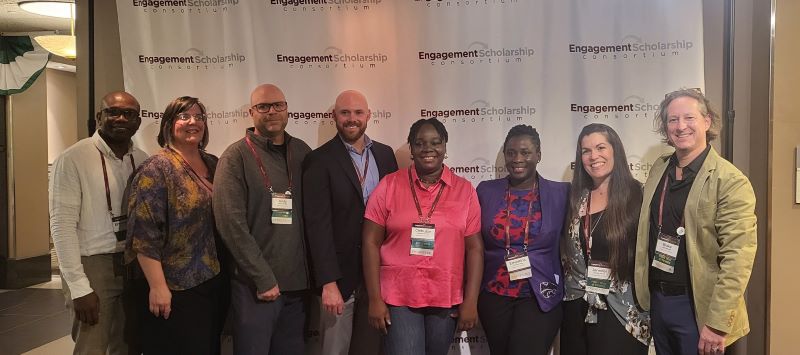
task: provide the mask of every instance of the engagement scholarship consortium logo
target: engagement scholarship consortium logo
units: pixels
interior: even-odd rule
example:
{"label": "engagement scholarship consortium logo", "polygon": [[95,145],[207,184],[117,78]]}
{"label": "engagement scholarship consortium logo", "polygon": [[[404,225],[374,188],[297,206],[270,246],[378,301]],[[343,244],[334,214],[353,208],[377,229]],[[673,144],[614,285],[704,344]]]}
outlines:
{"label": "engagement scholarship consortium logo", "polygon": [[659,103],[647,102],[643,97],[636,95],[630,95],[620,102],[616,103],[570,103],[570,111],[574,118],[593,120],[624,119],[652,119],[659,106]]}
{"label": "engagement scholarship consortium logo", "polygon": [[603,43],[571,43],[567,46],[570,53],[586,61],[620,61],[647,60],[665,57],[674,57],[684,55],[693,50],[694,44],[691,40],[672,38],[674,39],[645,40],[638,36],[634,35],[627,35],[617,42]]}
{"label": "engagement scholarship consortium logo", "polygon": [[166,15],[173,14],[213,14],[226,13],[232,8],[238,5],[241,0],[131,0],[134,9],[150,14],[162,14]]}
{"label": "engagement scholarship consortium logo", "polygon": [[376,69],[389,62],[389,56],[384,53],[376,51],[345,51],[340,48],[331,46],[326,48],[320,53],[286,53],[284,52],[276,54],[275,59],[276,63],[283,65],[288,69],[293,70],[365,70]]}
{"label": "engagement scholarship consortium logo", "polygon": [[[235,109],[223,110],[209,109],[206,113],[208,117],[207,124],[209,126],[225,126],[239,123],[243,119],[249,119],[250,116],[247,108],[237,108]],[[155,121],[153,122],[158,124],[163,115],[163,111],[156,111],[146,108],[141,109],[140,117],[144,120],[146,119]]]}
{"label": "engagement scholarship consortium logo", "polygon": [[460,8],[479,8],[491,6],[504,6],[518,4],[521,0],[407,0],[418,6],[424,6],[428,8],[435,9]]}
{"label": "engagement scholarship consortium logo", "polygon": [[449,107],[419,108],[420,117],[425,118],[435,117],[445,124],[478,124],[482,125],[496,123],[494,124],[513,123],[531,123],[536,110],[534,106],[526,104],[509,106],[495,106],[484,100],[477,100],[465,107]]}
{"label": "engagement scholarship consortium logo", "polygon": [[[497,165],[487,159],[480,157],[473,159],[462,165],[453,165],[449,167],[452,172],[466,179],[476,182],[499,178],[507,175],[506,168],[502,165]],[[472,339],[467,339],[467,341],[478,342],[476,337]]]}
{"label": "engagement scholarship consortium logo", "polygon": [[150,70],[193,71],[222,70],[238,68],[237,67],[248,60],[246,56],[237,52],[233,52],[217,54],[206,54],[202,50],[194,48],[190,48],[181,55],[141,54],[137,55],[137,62],[144,66]]}
{"label": "engagement scholarship consortium logo", "polygon": [[388,0],[265,0],[268,7],[281,9],[284,13],[291,14],[308,14],[351,11],[349,12],[366,11],[373,10],[380,7],[381,3]]}
{"label": "engagement scholarship consortium logo", "polygon": [[525,62],[531,59],[537,53],[534,49],[527,46],[510,47],[500,46],[491,46],[484,42],[476,42],[471,43],[467,48],[460,50],[452,50],[436,49],[417,52],[417,58],[423,63],[433,66],[454,66],[477,65],[494,65],[517,64]]}
{"label": "engagement scholarship consortium logo", "polygon": [[[335,126],[335,123],[333,119],[333,113],[330,111],[289,111],[288,116],[295,125],[309,125],[313,124],[323,126],[328,125]],[[371,125],[375,125],[379,124],[384,120],[392,119],[392,112],[388,110],[377,108],[371,109],[371,115],[369,123]]]}

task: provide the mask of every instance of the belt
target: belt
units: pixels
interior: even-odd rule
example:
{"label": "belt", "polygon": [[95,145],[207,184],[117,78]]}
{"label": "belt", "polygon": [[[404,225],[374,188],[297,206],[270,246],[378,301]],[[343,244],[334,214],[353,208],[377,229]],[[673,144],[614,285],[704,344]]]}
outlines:
{"label": "belt", "polygon": [[651,281],[649,284],[651,290],[658,292],[666,296],[671,296],[684,295],[689,293],[689,287],[686,285],[678,284],[662,281]]}

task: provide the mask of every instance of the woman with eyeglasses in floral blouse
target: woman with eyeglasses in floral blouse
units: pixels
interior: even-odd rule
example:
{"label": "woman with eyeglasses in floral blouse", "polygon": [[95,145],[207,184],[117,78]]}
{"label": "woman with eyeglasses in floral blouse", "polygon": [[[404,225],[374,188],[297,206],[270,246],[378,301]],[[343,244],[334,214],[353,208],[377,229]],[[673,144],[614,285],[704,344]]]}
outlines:
{"label": "woman with eyeglasses in floral blouse", "polygon": [[167,106],[161,120],[158,142],[162,149],[142,164],[132,181],[129,202],[128,235],[126,246],[127,261],[137,260],[146,278],[146,284],[141,281],[140,309],[142,345],[145,354],[216,354],[220,352],[219,340],[229,295],[226,277],[221,270],[222,245],[216,231],[211,199],[217,157],[204,152],[209,137],[206,110],[197,98],[184,96],[176,99]]}

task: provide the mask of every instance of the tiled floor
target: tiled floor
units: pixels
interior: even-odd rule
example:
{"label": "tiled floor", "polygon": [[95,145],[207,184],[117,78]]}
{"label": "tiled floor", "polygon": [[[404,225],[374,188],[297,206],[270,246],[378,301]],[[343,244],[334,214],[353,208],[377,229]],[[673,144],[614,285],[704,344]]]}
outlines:
{"label": "tiled floor", "polygon": [[69,336],[71,325],[70,317],[64,304],[64,299],[61,289],[61,279],[57,276],[50,282],[18,290],[3,290],[0,294],[0,345],[0,354],[68,354],[72,352],[73,343]]}

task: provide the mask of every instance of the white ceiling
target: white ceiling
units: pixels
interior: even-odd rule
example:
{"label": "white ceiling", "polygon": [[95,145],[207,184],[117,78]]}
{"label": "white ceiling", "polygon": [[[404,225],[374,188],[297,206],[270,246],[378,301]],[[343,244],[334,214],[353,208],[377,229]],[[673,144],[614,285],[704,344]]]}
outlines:
{"label": "white ceiling", "polygon": [[69,34],[70,28],[70,20],[52,17],[37,15],[24,11],[17,5],[20,0],[0,0],[0,33],[36,32],[45,31],[58,31],[62,34]]}

